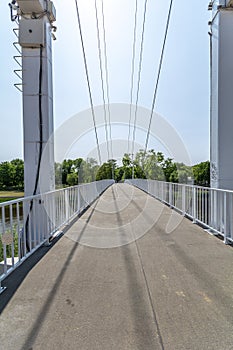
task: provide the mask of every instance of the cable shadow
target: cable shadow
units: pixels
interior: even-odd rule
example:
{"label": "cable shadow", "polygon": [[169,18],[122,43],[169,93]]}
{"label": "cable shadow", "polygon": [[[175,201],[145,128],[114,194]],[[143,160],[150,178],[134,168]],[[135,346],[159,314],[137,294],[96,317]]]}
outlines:
{"label": "cable shadow", "polygon": [[[127,194],[126,190],[125,192],[122,188],[120,189],[125,196],[130,199],[130,203],[134,206],[137,211],[139,215],[143,213],[143,215],[146,219],[151,225],[154,224],[152,225],[156,224],[155,220],[148,215],[146,214],[145,207],[141,206],[139,206],[137,202]],[[148,194],[143,191],[139,189],[138,190],[143,192],[146,195],[144,196],[149,196]],[[144,200],[147,201],[147,200],[148,199]],[[156,199],[155,200],[156,202]]]}
{"label": "cable shadow", "polygon": [[[132,253],[132,246],[135,242],[125,245],[122,243],[121,250],[127,276],[128,291],[130,303],[130,307],[132,311],[135,333],[137,338],[135,346],[136,346],[135,350],[152,350],[156,349],[158,344],[156,334],[158,331],[156,325],[152,325],[153,320],[152,315],[153,312],[150,309],[150,301],[145,299],[145,286],[141,272],[141,266],[139,270],[135,263],[135,258],[134,254],[138,252]],[[113,188],[112,191],[114,199],[115,209],[119,226],[119,232],[122,238],[122,242],[123,242],[126,235],[122,218],[121,217],[114,192]],[[137,260],[141,263],[140,259]]]}
{"label": "cable shadow", "polygon": [[[74,245],[64,263],[63,267],[58,275],[53,287],[50,292],[45,303],[40,312],[28,336],[21,349],[22,350],[28,349],[32,347],[36,339],[46,317],[49,312],[50,309],[53,301],[55,297],[60,285],[64,278],[66,271],[67,271],[73,256],[77,250],[79,246],[79,242],[74,242]],[[98,199],[94,206],[91,210],[90,214],[87,219],[85,225],[79,235],[79,239],[81,239],[84,234],[88,224],[92,217],[96,207],[98,203]]]}
{"label": "cable shadow", "polygon": [[[53,247],[64,235],[69,229],[88,209],[90,207],[87,207],[70,222],[70,224],[64,227],[61,234],[57,237],[52,239],[50,246],[43,245],[37,250],[17,268],[8,276],[4,280],[4,286],[7,289],[1,294],[0,301],[0,316],[3,311],[18,289],[31,270],[37,265],[40,261]],[[96,203],[95,207],[98,204]]]}

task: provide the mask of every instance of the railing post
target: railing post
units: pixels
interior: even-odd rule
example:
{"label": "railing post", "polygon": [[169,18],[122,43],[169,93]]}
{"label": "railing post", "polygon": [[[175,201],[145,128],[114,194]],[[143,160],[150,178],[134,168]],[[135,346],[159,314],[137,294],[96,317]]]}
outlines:
{"label": "railing post", "polygon": [[215,198],[216,200],[215,196],[216,198],[215,193],[215,191],[211,189],[210,192],[210,203],[211,201],[210,210],[210,226],[214,228],[215,227],[216,217],[216,210],[217,204]]}
{"label": "railing post", "polygon": [[169,186],[169,204],[171,208],[172,206],[172,184],[170,181]]}
{"label": "railing post", "polygon": [[227,215],[228,217],[227,212],[227,192],[224,192],[224,205],[223,209],[224,211],[223,215],[224,225],[224,243],[227,244],[228,244],[228,224]]}
{"label": "railing post", "polygon": [[65,218],[66,218],[65,220],[67,225],[69,225],[69,206],[68,193],[68,189],[65,189]]}
{"label": "railing post", "polygon": [[186,196],[185,185],[182,185],[182,215],[185,216],[186,208],[185,209],[186,205],[185,205],[186,203]]}
{"label": "railing post", "polygon": [[193,215],[193,223],[196,223],[196,187],[193,187],[193,192],[192,201],[192,205],[193,209],[192,207],[193,211],[192,209]]}
{"label": "railing post", "polygon": [[80,188],[78,185],[77,192],[78,190],[77,195],[77,203],[78,201],[77,206],[77,211],[79,215],[80,212],[80,206],[81,208],[80,203],[81,205],[80,198]]}
{"label": "railing post", "polygon": [[232,241],[233,238],[232,235],[232,193],[229,193],[229,208],[228,212],[229,220],[229,235]]}

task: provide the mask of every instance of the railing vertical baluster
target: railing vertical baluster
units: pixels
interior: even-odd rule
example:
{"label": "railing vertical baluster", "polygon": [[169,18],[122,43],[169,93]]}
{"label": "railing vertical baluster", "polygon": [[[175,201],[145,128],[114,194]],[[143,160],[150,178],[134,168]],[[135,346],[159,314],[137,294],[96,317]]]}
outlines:
{"label": "railing vertical baluster", "polygon": [[202,188],[200,189],[201,193],[200,191],[201,195],[201,221],[203,222],[204,221],[203,218],[204,214],[203,213],[203,207],[204,209],[203,202],[204,202],[203,199],[203,192]]}
{"label": "railing vertical baluster", "polygon": [[193,223],[196,223],[196,187],[193,187],[193,194],[192,198],[193,214]]}
{"label": "railing vertical baluster", "polygon": [[[32,224],[33,226],[32,217],[32,210],[29,210],[28,219],[29,217],[28,222],[28,235],[27,239],[28,237],[29,251],[33,250],[32,249]],[[33,210],[33,206],[34,206],[33,204],[32,208]]]}
{"label": "railing vertical baluster", "polygon": [[19,208],[19,204],[17,201],[16,208],[17,222],[17,226],[18,242],[18,258],[20,262],[21,258],[21,248],[20,250],[21,244],[21,231],[22,233],[20,222],[20,215]]}
{"label": "railing vertical baluster", "polygon": [[172,183],[169,183],[169,204],[171,208],[172,206]]}
{"label": "railing vertical baluster", "polygon": [[218,202],[220,203],[220,212],[219,216],[220,220],[220,231],[223,235],[224,233],[224,226],[223,228],[224,224],[224,196],[222,197],[222,193],[220,192],[218,192],[218,194],[221,198]]}
{"label": "railing vertical baluster", "polygon": [[[7,272],[7,255],[6,244],[3,239],[3,251],[4,267],[4,274],[8,273]],[[6,232],[6,228],[5,215],[5,208],[3,205],[2,210],[2,236],[4,236]]]}
{"label": "railing vertical baluster", "polygon": [[64,205],[65,203],[65,219],[67,226],[69,223],[69,212],[68,197],[68,189],[66,189],[65,192]]}
{"label": "railing vertical baluster", "polygon": [[15,253],[14,244],[14,237],[13,222],[13,218],[12,203],[10,206],[10,233],[12,237],[11,250],[11,262],[13,267],[14,267],[15,261],[14,257]]}
{"label": "railing vertical baluster", "polygon": [[224,210],[223,217],[223,227],[224,233],[223,231],[224,235],[224,243],[227,244],[228,244],[228,233],[227,216],[227,194],[228,193],[224,192],[224,201],[223,212]]}
{"label": "railing vertical baluster", "polygon": [[216,192],[212,189],[210,189],[210,226],[215,228],[215,224],[216,218],[215,219],[216,211],[216,203],[214,199],[215,193]]}
{"label": "railing vertical baluster", "polygon": [[229,218],[229,235],[231,239],[233,239],[232,232],[232,193],[229,193],[229,214],[228,212]]}
{"label": "railing vertical baluster", "polygon": [[[37,234],[38,238],[38,242],[35,244],[40,244],[41,241],[43,236],[43,217],[41,207],[41,198],[39,198],[38,201],[39,204],[38,205],[36,213],[36,229],[38,232]],[[34,206],[36,205],[36,201],[37,201],[35,198],[34,203],[35,201]]]}
{"label": "railing vertical baluster", "polygon": [[77,202],[78,204],[77,209],[79,210],[77,210],[79,215],[81,207],[80,196],[80,187],[78,187],[77,190]]}
{"label": "railing vertical baluster", "polygon": [[186,211],[185,204],[186,200],[185,195],[186,194],[185,191],[185,185],[182,185],[181,189],[182,193],[182,215],[185,216]]}
{"label": "railing vertical baluster", "polygon": [[21,247],[23,256],[26,256],[26,226],[27,214],[28,216],[26,209],[27,206],[29,209],[29,205],[30,205],[26,199],[24,202],[23,200],[23,223],[24,221],[23,228],[23,232],[21,244],[22,245]]}
{"label": "railing vertical baluster", "polygon": [[33,226],[33,231],[32,235],[33,239],[33,243],[32,245],[33,249],[35,248],[37,243],[36,240],[37,234],[36,230],[37,232],[36,221],[36,209],[35,202],[32,209]]}

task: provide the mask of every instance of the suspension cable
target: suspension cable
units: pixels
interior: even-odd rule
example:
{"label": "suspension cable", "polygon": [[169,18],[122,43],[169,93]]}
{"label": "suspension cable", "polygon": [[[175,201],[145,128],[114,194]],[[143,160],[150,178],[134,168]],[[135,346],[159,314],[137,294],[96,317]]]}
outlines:
{"label": "suspension cable", "polygon": [[138,0],[136,0],[135,3],[135,8],[134,25],[133,44],[131,70],[131,79],[130,98],[130,110],[129,121],[128,140],[128,154],[130,151],[130,137],[131,129],[132,111],[133,94],[134,80],[135,62],[136,46],[136,42],[137,24],[137,20],[138,4]]}
{"label": "suspension cable", "polygon": [[98,45],[99,61],[100,71],[101,81],[102,93],[104,112],[105,129],[105,133],[107,145],[107,151],[108,159],[110,159],[109,148],[108,132],[107,117],[106,105],[105,94],[104,84],[103,75],[102,53],[101,50],[100,33],[99,24],[98,11],[97,4],[97,0],[95,0],[95,11],[96,19],[97,35]]}
{"label": "suspension cable", "polygon": [[164,54],[167,38],[168,31],[170,22],[171,14],[172,10],[173,0],[171,0],[170,3],[167,20],[164,38],[161,54],[160,59],[158,73],[155,87],[152,104],[150,117],[148,129],[146,138],[145,147],[145,153],[146,153],[148,145],[150,134],[151,125],[153,117],[157,95],[159,83],[161,72],[163,62]]}
{"label": "suspension cable", "polygon": [[132,156],[133,158],[135,141],[136,130],[137,114],[138,106],[139,94],[141,77],[142,65],[143,51],[144,43],[145,25],[146,21],[147,5],[147,0],[145,0],[144,8],[143,23],[141,40],[140,55],[139,63],[138,80],[137,86],[136,101],[135,114],[134,118],[133,133],[132,152]]}
{"label": "suspension cable", "polygon": [[101,5],[102,13],[102,19],[103,37],[104,49],[105,65],[106,83],[106,92],[108,111],[108,117],[109,131],[110,145],[111,153],[111,157],[113,160],[113,156],[112,137],[111,116],[110,107],[110,103],[109,84],[108,63],[107,54],[106,35],[105,24],[104,5],[104,4],[103,0],[101,0],[102,7]]}
{"label": "suspension cable", "polygon": [[99,162],[101,165],[101,157],[100,148],[97,131],[95,115],[93,101],[90,84],[89,73],[87,63],[86,55],[83,37],[82,30],[81,22],[80,17],[78,4],[77,0],[75,0],[77,16],[78,23],[80,36],[82,48],[84,62],[86,77],[88,88],[90,102],[92,114],[93,123],[95,132],[95,135],[98,153]]}

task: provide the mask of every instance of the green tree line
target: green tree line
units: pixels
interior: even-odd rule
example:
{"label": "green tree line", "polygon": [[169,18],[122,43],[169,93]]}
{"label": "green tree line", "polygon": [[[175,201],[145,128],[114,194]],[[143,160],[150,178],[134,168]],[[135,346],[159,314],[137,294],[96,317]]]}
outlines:
{"label": "green tree line", "polygon": [[82,183],[86,183],[96,181],[96,178],[99,167],[96,160],[93,158],[89,158],[85,160],[81,158],[73,159],[66,159],[61,163],[55,163],[55,181],[56,185],[61,187],[68,186],[73,186]]}
{"label": "green tree line", "polygon": [[[139,150],[133,159],[130,154],[125,153],[122,159],[122,166],[118,165],[116,160],[111,159],[99,166],[94,158],[89,158],[85,160],[81,158],[73,159],[65,159],[60,163],[55,163],[55,181],[58,188],[105,179],[110,179],[114,178],[117,182],[132,178],[144,178],[170,182],[189,183],[194,183],[195,185],[206,186],[210,186],[210,162],[206,161],[193,166],[188,166],[182,163],[177,163],[171,158],[166,158],[162,152],[155,152],[153,149],[146,152]],[[23,190],[24,186],[24,164],[23,160],[17,159],[0,163],[0,190]]]}
{"label": "green tree line", "polygon": [[20,159],[15,159],[11,161],[0,162],[0,190],[23,190],[24,186],[24,162]]}
{"label": "green tree line", "polygon": [[134,160],[130,154],[125,153],[122,159],[122,166],[117,166],[116,160],[110,160],[103,164],[101,166],[98,170],[96,179],[99,180],[112,178],[112,173],[114,173],[114,179],[118,182],[127,179],[135,178],[149,179],[170,182],[188,183],[203,186],[210,186],[210,162],[208,161],[192,166],[188,166],[183,163],[174,162],[172,158],[166,158],[162,152],[156,152],[152,149],[147,152],[140,150],[135,154]]}

